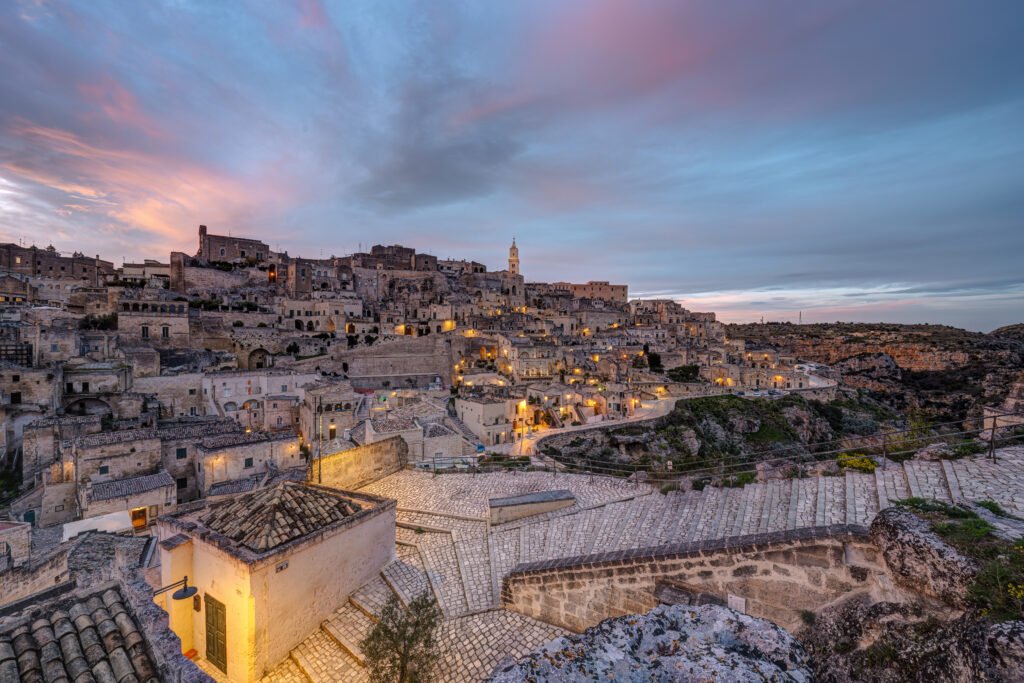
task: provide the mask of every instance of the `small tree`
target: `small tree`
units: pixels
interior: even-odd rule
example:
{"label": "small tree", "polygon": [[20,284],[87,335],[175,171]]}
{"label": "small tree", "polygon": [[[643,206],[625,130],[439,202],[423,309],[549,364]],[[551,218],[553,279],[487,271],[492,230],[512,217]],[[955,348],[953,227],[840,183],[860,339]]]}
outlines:
{"label": "small tree", "polygon": [[361,647],[371,683],[428,683],[431,679],[433,666],[438,657],[437,649],[436,630],[441,620],[441,615],[433,596],[424,591],[404,609],[395,595],[391,595],[380,613],[380,620],[361,643]]}

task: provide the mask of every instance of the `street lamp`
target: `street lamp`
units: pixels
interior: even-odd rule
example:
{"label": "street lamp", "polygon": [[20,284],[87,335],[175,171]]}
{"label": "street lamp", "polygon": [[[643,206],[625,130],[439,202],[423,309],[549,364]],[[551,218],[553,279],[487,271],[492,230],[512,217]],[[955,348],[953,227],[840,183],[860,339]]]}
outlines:
{"label": "street lamp", "polygon": [[194,597],[197,592],[197,587],[188,585],[188,579],[187,575],[181,580],[173,583],[154,591],[154,596],[161,594],[179,586],[181,587],[172,594],[172,599],[180,601]]}

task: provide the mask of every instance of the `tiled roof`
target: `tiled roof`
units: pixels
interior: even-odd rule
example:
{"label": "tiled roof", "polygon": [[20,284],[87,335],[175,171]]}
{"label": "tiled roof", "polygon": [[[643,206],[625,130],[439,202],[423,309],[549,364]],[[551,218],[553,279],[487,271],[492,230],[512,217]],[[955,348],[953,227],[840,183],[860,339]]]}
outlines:
{"label": "tiled roof", "polygon": [[324,527],[347,518],[360,510],[361,506],[353,501],[329,491],[295,482],[286,481],[215,506],[200,520],[209,528],[256,552],[265,552],[285,543],[315,532]]}
{"label": "tiled roof", "polygon": [[244,444],[294,439],[296,435],[291,431],[277,432],[266,432],[255,431],[248,433],[242,432],[222,434],[205,438],[200,441],[200,446],[206,450],[212,450]]}
{"label": "tiled roof", "polygon": [[435,438],[452,435],[454,432],[444,426],[439,424],[432,423],[425,426],[424,431],[425,438]]}
{"label": "tiled roof", "polygon": [[391,417],[387,418],[372,418],[370,422],[374,432],[379,433],[383,433],[409,430],[418,428],[418,426],[412,417]]}
{"label": "tiled roof", "polygon": [[102,593],[60,604],[37,619],[0,634],[0,681],[138,681],[146,683],[159,683],[158,673],[148,653],[145,639],[132,616],[126,609],[120,593],[112,588]]}
{"label": "tiled roof", "polygon": [[156,474],[144,475],[131,478],[93,484],[89,498],[93,502],[126,497],[143,493],[162,487],[174,486],[174,480],[168,472],[162,471]]}
{"label": "tiled roof", "polygon": [[157,438],[155,431],[151,429],[129,429],[120,431],[104,432],[78,437],[74,443],[79,447],[89,447],[122,443],[136,440]]}

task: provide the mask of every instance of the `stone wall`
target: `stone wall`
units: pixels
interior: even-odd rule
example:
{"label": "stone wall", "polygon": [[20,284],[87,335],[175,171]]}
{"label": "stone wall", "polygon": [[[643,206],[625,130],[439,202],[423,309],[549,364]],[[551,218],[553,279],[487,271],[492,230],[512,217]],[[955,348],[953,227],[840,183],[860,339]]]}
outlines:
{"label": "stone wall", "polygon": [[31,542],[31,523],[0,521],[0,563],[8,562],[10,566],[17,567],[22,565],[29,559]]}
{"label": "stone wall", "polygon": [[402,469],[409,462],[409,453],[407,443],[400,437],[393,437],[383,441],[325,456],[312,464],[312,481],[329,487],[351,490],[359,488]]}
{"label": "stone wall", "polygon": [[624,551],[518,565],[504,581],[501,598],[503,606],[531,617],[579,632],[609,617],[646,612],[657,604],[655,590],[667,584],[683,594],[708,594],[750,615],[770,619],[790,631],[800,626],[802,610],[814,612],[851,593],[867,593],[877,598],[903,595],[889,582],[886,568],[863,526],[838,525]]}
{"label": "stone wall", "polygon": [[0,606],[11,604],[27,597],[67,582],[70,578],[68,567],[68,547],[62,550],[16,568],[0,572]]}

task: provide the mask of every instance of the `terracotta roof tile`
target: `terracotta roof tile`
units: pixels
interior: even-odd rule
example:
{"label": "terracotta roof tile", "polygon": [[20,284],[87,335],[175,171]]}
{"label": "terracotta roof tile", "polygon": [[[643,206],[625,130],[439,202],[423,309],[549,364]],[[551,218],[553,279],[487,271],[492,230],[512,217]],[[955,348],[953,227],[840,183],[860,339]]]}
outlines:
{"label": "terracotta roof tile", "polygon": [[296,482],[286,481],[215,506],[200,520],[209,528],[256,552],[265,552],[290,541],[300,538],[357,513],[362,508],[358,503],[327,491]]}

